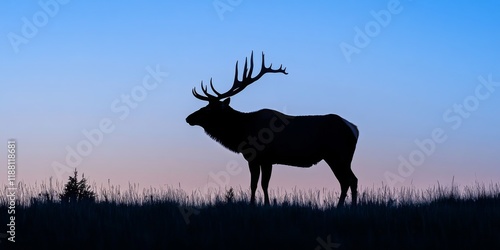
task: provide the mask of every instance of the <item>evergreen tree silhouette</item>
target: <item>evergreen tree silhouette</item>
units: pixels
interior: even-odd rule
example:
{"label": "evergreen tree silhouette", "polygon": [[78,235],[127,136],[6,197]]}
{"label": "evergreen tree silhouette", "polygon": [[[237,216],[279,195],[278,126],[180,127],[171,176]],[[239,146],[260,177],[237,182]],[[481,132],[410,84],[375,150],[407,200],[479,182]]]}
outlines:
{"label": "evergreen tree silhouette", "polygon": [[59,195],[62,203],[74,203],[82,201],[94,202],[96,198],[96,194],[91,188],[89,184],[87,184],[87,180],[82,173],[82,179],[78,181],[78,173],[75,168],[73,175],[69,177],[68,181],[65,185],[63,193]]}

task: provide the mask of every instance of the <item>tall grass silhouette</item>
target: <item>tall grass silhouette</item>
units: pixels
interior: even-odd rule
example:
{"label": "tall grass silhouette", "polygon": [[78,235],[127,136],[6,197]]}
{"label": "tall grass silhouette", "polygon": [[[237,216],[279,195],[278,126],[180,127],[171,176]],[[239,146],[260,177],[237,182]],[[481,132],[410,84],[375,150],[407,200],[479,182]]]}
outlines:
{"label": "tall grass silhouette", "polygon": [[[59,198],[64,189],[64,184],[51,181],[29,185],[18,182],[16,216],[16,245],[20,249],[35,248],[62,247],[78,249],[86,248],[100,248],[186,249],[325,249],[318,239],[329,239],[331,249],[371,249],[375,248],[392,249],[452,248],[465,249],[499,249],[500,242],[500,183],[487,184],[477,183],[471,186],[439,185],[423,190],[410,187],[392,188],[385,186],[360,189],[358,207],[334,207],[340,193],[327,190],[276,189],[270,190],[271,206],[263,206],[263,194],[258,194],[258,205],[249,207],[250,198],[247,191],[237,187],[226,190],[212,190],[208,193],[193,192],[189,194],[180,188],[171,186],[164,188],[141,188],[136,183],[124,188],[110,184],[98,186],[94,183],[91,188],[96,192],[95,202],[63,203]],[[4,225],[8,223],[7,208],[7,185],[0,192],[0,210],[5,213],[0,222]],[[1,244],[13,244],[4,240]]]}

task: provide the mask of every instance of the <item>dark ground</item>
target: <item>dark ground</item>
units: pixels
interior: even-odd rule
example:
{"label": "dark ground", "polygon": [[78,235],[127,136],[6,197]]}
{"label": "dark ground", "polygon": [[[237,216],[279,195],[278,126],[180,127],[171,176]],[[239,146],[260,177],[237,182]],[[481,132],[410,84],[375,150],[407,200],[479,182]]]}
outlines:
{"label": "dark ground", "polygon": [[[428,202],[413,203],[409,202],[399,203],[364,200],[357,207],[325,208],[285,201],[271,206],[251,206],[246,202],[233,198],[198,206],[180,206],[177,201],[152,199],[141,204],[128,204],[102,201],[67,204],[55,201],[35,200],[28,206],[17,206],[16,211],[16,244],[1,238],[0,249],[55,249],[139,249],[408,249],[500,249],[500,193],[481,197],[460,198],[442,196]],[[8,216],[1,216],[1,225],[7,225]],[[7,211],[7,206],[1,205],[0,211]]]}

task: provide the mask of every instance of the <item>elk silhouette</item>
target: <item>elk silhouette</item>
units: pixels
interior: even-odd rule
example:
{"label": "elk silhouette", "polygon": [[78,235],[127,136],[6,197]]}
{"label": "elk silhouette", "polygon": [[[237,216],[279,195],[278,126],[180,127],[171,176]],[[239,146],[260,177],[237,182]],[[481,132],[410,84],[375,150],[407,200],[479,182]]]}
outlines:
{"label": "elk silhouette", "polygon": [[251,175],[251,204],[255,204],[255,194],[260,174],[262,172],[261,184],[264,194],[265,205],[269,204],[268,188],[273,164],[280,164],[308,168],[324,159],[340,182],[341,190],[338,206],[343,206],[349,187],[351,188],[352,204],[356,206],[357,198],[357,179],[351,169],[351,164],[359,133],[356,126],[336,114],[301,116],[289,116],[274,110],[266,109],[248,113],[237,111],[230,107],[230,97],[235,95],[267,73],[279,73],[288,74],[285,68],[272,69],[272,63],[268,68],[265,65],[263,52],[261,71],[253,78],[252,74],[254,65],[252,52],[250,59],[250,65],[248,69],[246,57],[241,82],[238,78],[238,60],[236,64],[234,82],[230,90],[224,93],[219,93],[214,87],[210,78],[210,87],[214,94],[209,93],[207,87],[201,81],[201,89],[204,95],[200,94],[193,88],[192,93],[197,99],[208,101],[208,105],[191,114],[186,118],[186,122],[192,126],[201,126],[209,136],[233,152],[241,153],[248,162]]}

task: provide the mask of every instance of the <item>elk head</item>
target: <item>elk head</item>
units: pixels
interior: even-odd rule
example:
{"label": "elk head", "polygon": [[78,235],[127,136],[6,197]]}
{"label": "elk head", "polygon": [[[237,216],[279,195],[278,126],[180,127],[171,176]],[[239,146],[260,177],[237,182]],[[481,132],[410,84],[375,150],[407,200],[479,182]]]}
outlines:
{"label": "elk head", "polygon": [[241,82],[238,78],[238,61],[236,62],[235,71],[235,75],[233,85],[227,92],[223,93],[218,92],[214,87],[211,78],[210,81],[210,87],[215,95],[208,93],[208,87],[203,85],[203,80],[201,83],[201,89],[204,95],[198,93],[194,87],[192,91],[195,98],[205,101],[208,101],[208,105],[191,114],[186,118],[186,122],[192,126],[198,125],[206,129],[209,126],[216,126],[228,118],[230,114],[234,113],[234,111],[229,105],[230,101],[230,97],[235,95],[240,92],[249,85],[261,78],[265,73],[279,73],[288,74],[286,68],[282,68],[282,64],[278,69],[272,69],[272,64],[268,67],[265,66],[264,53],[262,53],[262,63],[260,72],[253,78],[252,75],[254,66],[253,59],[253,51],[250,58],[250,68],[247,67],[247,58],[245,59],[245,63]]}

